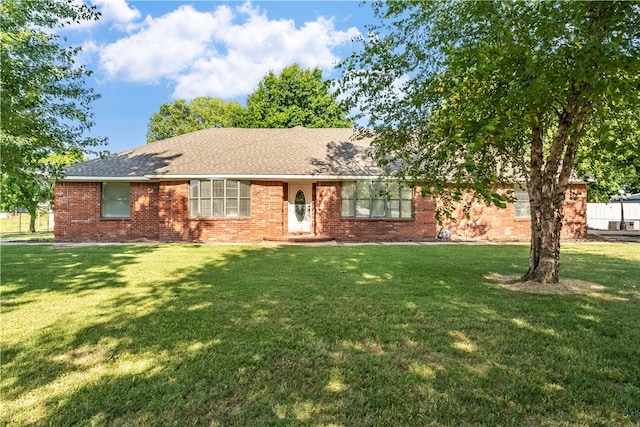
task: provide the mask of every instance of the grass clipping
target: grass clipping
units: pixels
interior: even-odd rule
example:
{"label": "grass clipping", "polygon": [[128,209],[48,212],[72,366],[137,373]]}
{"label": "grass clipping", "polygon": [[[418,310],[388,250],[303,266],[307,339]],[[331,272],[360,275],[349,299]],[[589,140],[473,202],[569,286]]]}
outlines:
{"label": "grass clipping", "polygon": [[520,291],[529,293],[548,294],[584,294],[604,291],[605,287],[601,285],[591,282],[568,278],[560,278],[558,284],[543,284],[533,281],[523,281],[521,276],[515,275],[504,275],[497,273],[492,273],[485,276],[486,279],[497,284],[499,286],[514,291]]}

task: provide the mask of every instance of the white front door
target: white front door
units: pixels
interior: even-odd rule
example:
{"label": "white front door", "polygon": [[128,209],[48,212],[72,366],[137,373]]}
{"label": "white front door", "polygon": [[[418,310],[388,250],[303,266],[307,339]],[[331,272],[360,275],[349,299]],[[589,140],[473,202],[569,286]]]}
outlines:
{"label": "white front door", "polygon": [[312,211],[312,183],[289,183],[288,212],[288,229],[289,233],[312,233],[312,220],[313,216]]}

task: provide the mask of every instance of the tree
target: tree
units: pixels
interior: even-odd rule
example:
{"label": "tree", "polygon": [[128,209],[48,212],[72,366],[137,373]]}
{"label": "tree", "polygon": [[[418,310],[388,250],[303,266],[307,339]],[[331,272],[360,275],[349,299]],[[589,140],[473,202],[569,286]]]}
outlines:
{"label": "tree", "polygon": [[258,88],[247,98],[247,126],[257,128],[289,128],[297,126],[303,126],[311,128],[323,128],[352,127],[352,122],[347,118],[347,110],[337,99],[337,94],[330,91],[330,81],[323,80],[322,71],[318,68],[302,70],[297,63],[285,68],[278,77],[273,72],[269,72],[259,84]]}
{"label": "tree", "polygon": [[593,158],[617,152],[618,144],[596,144],[615,120],[618,141],[626,141],[632,129],[638,129],[640,97],[640,4],[633,2],[436,2],[392,0],[373,3],[374,12],[381,22],[373,28],[361,51],[355,52],[340,65],[343,71],[341,85],[350,107],[359,109],[358,118],[366,121],[373,137],[376,159],[392,173],[402,178],[422,183],[424,192],[442,197],[448,207],[466,191],[486,202],[501,205],[511,196],[498,192],[499,187],[520,177],[526,181],[531,203],[531,244],[529,268],[523,278],[544,283],[557,283],[564,201],[580,146],[596,148]]}
{"label": "tree", "polygon": [[73,0],[51,2],[46,0],[5,0],[0,5],[0,96],[1,150],[0,165],[3,188],[3,200],[40,200],[51,193],[42,177],[54,178],[61,173],[61,168],[53,166],[55,157],[76,158],[102,144],[105,140],[84,135],[93,125],[90,104],[99,97],[92,89],[85,87],[85,78],[91,74],[85,67],[76,65],[75,59],[81,48],[64,46],[67,40],[55,34],[55,30],[70,24],[88,20],[98,19],[99,14],[94,8]]}
{"label": "tree", "polygon": [[161,104],[159,111],[153,114],[148,123],[147,142],[152,142],[191,132],[216,126],[223,127],[238,127],[243,126],[244,114],[244,109],[238,102],[225,102],[219,98],[203,97],[196,97],[189,103],[185,100],[180,99],[170,103]]}
{"label": "tree", "polygon": [[[8,211],[14,211],[20,208],[26,209],[30,216],[29,227],[30,232],[36,232],[35,226],[38,208],[44,204],[48,204],[53,198],[54,178],[61,175],[65,167],[82,160],[81,152],[76,152],[63,154],[55,153],[46,158],[39,158],[32,160],[36,163],[24,163],[21,168],[13,168],[11,174],[0,172],[0,209]],[[1,133],[0,137],[4,146],[12,143],[6,139],[17,138]],[[18,142],[13,141],[13,145],[24,146]]]}
{"label": "tree", "polygon": [[640,193],[640,128],[630,129],[620,129],[620,125],[625,126],[634,125],[628,121],[609,120],[603,128],[602,134],[596,137],[591,134],[581,146],[577,156],[575,168],[578,173],[588,178],[588,202],[610,202],[612,195],[617,195],[619,190],[631,193]]}

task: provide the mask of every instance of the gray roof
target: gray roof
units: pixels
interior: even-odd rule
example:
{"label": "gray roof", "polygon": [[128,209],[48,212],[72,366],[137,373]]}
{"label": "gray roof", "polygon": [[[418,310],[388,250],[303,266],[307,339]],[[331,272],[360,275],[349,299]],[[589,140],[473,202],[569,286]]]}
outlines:
{"label": "gray roof", "polygon": [[198,131],[159,141],[114,154],[104,158],[92,160],[74,165],[67,169],[66,180],[107,179],[137,179],[210,176],[277,177],[305,177],[314,176],[326,178],[352,176],[379,176],[381,172],[369,155],[370,149],[370,140],[355,140],[353,129],[335,128],[312,129],[301,127],[286,129],[260,129],[214,128]]}

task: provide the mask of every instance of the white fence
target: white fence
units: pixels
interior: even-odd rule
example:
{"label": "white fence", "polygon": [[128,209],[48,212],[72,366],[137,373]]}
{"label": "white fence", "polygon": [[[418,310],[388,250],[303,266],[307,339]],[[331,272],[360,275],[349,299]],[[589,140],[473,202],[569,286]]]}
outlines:
{"label": "white fence", "polygon": [[[620,228],[621,214],[621,206],[619,202],[614,202],[610,203],[587,203],[587,226],[592,229],[609,230],[617,230]],[[627,230],[640,230],[640,203],[624,203],[624,217]]]}

